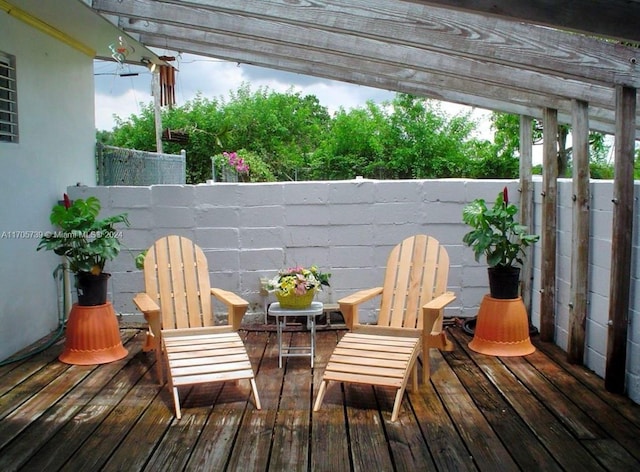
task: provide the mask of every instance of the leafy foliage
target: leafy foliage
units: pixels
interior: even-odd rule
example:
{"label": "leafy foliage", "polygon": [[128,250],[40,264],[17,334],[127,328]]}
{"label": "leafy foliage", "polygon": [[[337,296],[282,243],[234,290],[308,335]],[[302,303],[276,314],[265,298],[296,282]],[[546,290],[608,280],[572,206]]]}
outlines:
{"label": "leafy foliage", "polygon": [[[497,112],[492,114],[492,126],[495,132],[494,141],[499,156],[503,156],[504,159],[512,158],[518,154],[520,137],[519,128],[519,116]],[[589,132],[589,139],[590,167],[591,178],[598,179],[608,179],[613,178],[613,167],[607,161],[607,155],[609,151],[609,146],[606,141],[604,134],[596,132]],[[571,130],[570,125],[560,124],[557,130],[557,135],[559,146],[557,157],[558,161],[558,176],[570,177],[572,173],[572,165],[573,147],[567,147],[568,138]],[[533,144],[540,144],[543,139],[543,123],[535,118],[532,122],[532,128]],[[542,174],[542,165],[535,165],[531,171],[535,174]],[[490,170],[486,169],[481,172],[486,177],[492,177]],[[516,164],[514,178],[518,175],[517,159]]]}
{"label": "leafy foliage", "polygon": [[[163,127],[188,134],[188,142],[165,142],[165,151],[176,154],[185,148],[187,157],[187,183],[200,183],[212,178],[212,157],[227,151],[243,150],[243,156],[250,166],[248,181],[317,180],[351,179],[358,175],[379,179],[441,178],[452,177],[485,178],[516,178],[519,173],[519,116],[497,113],[492,114],[493,142],[474,137],[477,125],[468,113],[448,117],[434,101],[398,93],[392,101],[380,104],[371,103],[347,111],[340,109],[332,117],[315,96],[304,96],[292,90],[282,93],[263,88],[253,91],[248,84],[242,84],[226,98],[210,99],[199,96],[182,106],[163,111]],[[143,106],[140,115],[118,120],[113,133],[99,132],[97,137],[100,141],[118,146],[146,150],[155,150],[155,139],[153,107]],[[613,173],[605,158],[607,149],[601,135],[591,133],[592,177],[607,177]],[[570,174],[572,149],[565,146],[569,130],[566,126],[558,129],[561,145],[558,159]],[[542,139],[542,126],[538,120],[533,120],[534,143]]]}
{"label": "leafy foliage", "polygon": [[101,219],[97,219],[101,206],[99,200],[93,196],[86,199],[78,199],[71,203],[65,193],[64,203],[53,206],[50,216],[50,222],[58,229],[44,236],[39,243],[36,250],[51,250],[59,255],[68,257],[70,271],[75,273],[82,272],[90,272],[96,276],[103,271],[106,261],[115,259],[121,248],[120,240],[116,225],[121,223],[129,226],[129,221],[126,213],[112,216]]}
{"label": "leafy foliage", "polygon": [[463,236],[463,242],[474,250],[475,260],[479,261],[482,256],[486,257],[487,264],[491,267],[507,267],[512,266],[516,263],[523,264],[524,249],[538,241],[540,236],[526,233],[527,227],[518,223],[514,218],[518,211],[517,206],[509,202],[506,187],[497,197],[493,206],[489,209],[483,199],[476,199],[463,209],[463,222],[474,228]]}
{"label": "leafy foliage", "polygon": [[331,121],[324,138],[311,158],[312,176],[317,179],[350,179],[360,175],[371,178],[380,178],[379,171],[384,168],[385,144],[385,139],[388,133],[386,118],[378,107],[372,102],[368,102],[366,108],[356,108],[347,112],[343,109],[339,110]]}
{"label": "leafy foliage", "polygon": [[[256,153],[242,149],[235,153],[242,158],[246,164],[249,170],[246,175],[241,175],[240,181],[245,177],[253,182],[271,182],[277,180],[266,163]],[[230,168],[228,159],[223,153],[213,157],[214,167],[216,172],[215,181],[222,181],[222,169],[226,167]]]}

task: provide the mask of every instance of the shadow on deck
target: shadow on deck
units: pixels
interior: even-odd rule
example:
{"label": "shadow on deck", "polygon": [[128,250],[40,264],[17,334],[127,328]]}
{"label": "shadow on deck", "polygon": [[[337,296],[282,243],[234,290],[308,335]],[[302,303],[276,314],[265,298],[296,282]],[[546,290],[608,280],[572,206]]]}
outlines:
{"label": "shadow on deck", "polygon": [[[640,407],[627,398],[604,391],[602,379],[586,369],[566,364],[564,353],[555,346],[535,341],[538,351],[526,357],[498,358],[477,354],[467,348],[470,338],[456,327],[448,329],[455,346],[454,352],[431,351],[432,375],[430,384],[406,395],[397,423],[390,423],[394,392],[368,386],[331,384],[320,412],[312,413],[312,405],[325,365],[343,330],[333,329],[318,332],[315,368],[311,371],[308,358],[289,358],[279,370],[275,331],[242,331],[256,374],[263,410],[255,410],[248,382],[203,385],[180,389],[184,417],[176,422],[170,392],[155,383],[154,355],[140,351],[145,332],[136,328],[120,330],[129,355],[123,360],[99,366],[69,366],[56,360],[62,349],[62,342],[29,359],[0,368],[0,470],[109,470],[288,471],[501,470],[539,470],[598,471],[640,470]],[[308,344],[308,331],[295,330],[286,332],[286,342],[298,345]]]}

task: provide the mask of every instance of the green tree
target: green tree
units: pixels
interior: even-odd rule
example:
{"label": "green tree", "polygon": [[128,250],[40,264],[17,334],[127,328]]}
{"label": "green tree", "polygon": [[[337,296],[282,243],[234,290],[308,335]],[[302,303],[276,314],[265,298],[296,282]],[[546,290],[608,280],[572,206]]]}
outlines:
{"label": "green tree", "polygon": [[[293,179],[297,169],[304,168],[310,165],[308,157],[317,147],[329,122],[329,114],[313,95],[304,97],[295,92],[278,93],[265,88],[252,92],[248,85],[243,84],[236,92],[231,92],[229,100],[210,100],[199,96],[180,107],[176,107],[162,111],[163,128],[181,133],[188,140],[178,142],[164,141],[164,152],[176,154],[185,148],[187,157],[187,183],[203,182],[212,177],[211,157],[224,151],[243,149],[251,153],[252,160],[259,159],[268,167],[260,173],[261,179],[268,179],[270,174],[281,180]],[[126,121],[116,116],[116,127],[112,133],[113,145],[142,150],[155,151],[155,125],[153,108],[151,104],[142,107],[139,115],[132,115]],[[256,163],[262,170],[262,164]]]}
{"label": "green tree", "polygon": [[355,108],[348,111],[341,109],[336,113],[329,125],[324,138],[311,159],[313,178],[334,180],[339,179],[350,179],[360,175],[370,178],[384,178],[386,169],[385,154],[385,137],[388,133],[388,120],[378,105],[372,102],[368,102],[364,108]]}
{"label": "green tree", "polygon": [[387,151],[390,158],[389,169],[395,172],[396,178],[442,178],[463,176],[467,169],[469,151],[473,148],[471,135],[475,128],[475,124],[466,113],[450,118],[432,101],[405,94],[397,94],[392,103],[392,111],[390,117],[391,137]]}
{"label": "green tree", "polygon": [[212,177],[211,157],[223,150],[230,131],[224,119],[224,111],[219,101],[205,98],[198,94],[194,100],[186,102],[184,106],[171,108],[163,114],[163,123],[165,128],[185,133],[188,137],[188,142],[167,142],[165,146],[165,152],[179,153],[183,148],[186,152],[187,160],[187,182],[192,183],[204,182]]}
{"label": "green tree", "polygon": [[[182,139],[165,140],[164,151],[175,155],[184,149],[187,156],[187,183],[203,182],[212,176],[212,157],[223,153],[242,150],[254,172],[249,172],[248,179],[256,181],[315,179],[347,179],[358,175],[383,179],[457,177],[512,177],[517,174],[517,160],[492,143],[473,138],[476,124],[467,113],[449,117],[433,101],[399,93],[392,102],[379,105],[371,102],[360,108],[338,111],[333,118],[314,96],[304,96],[291,90],[281,94],[263,87],[253,92],[248,84],[243,84],[226,99],[211,100],[198,96],[184,105],[163,111],[163,127]],[[110,136],[100,135],[100,139],[109,139],[116,146],[155,151],[155,129],[153,107],[149,105],[141,107],[141,112],[124,120],[117,118],[117,125]]]}
{"label": "green tree", "polygon": [[[494,142],[498,149],[498,155],[505,157],[514,156],[519,153],[519,142],[520,134],[519,129],[520,117],[516,115],[493,112],[492,117],[492,125],[495,131]],[[604,134],[596,132],[589,132],[590,169],[592,178],[611,178],[613,171],[611,167],[606,161],[609,148],[606,142]],[[557,156],[558,162],[558,176],[567,178],[572,172],[572,162],[573,148],[566,145],[572,128],[566,124],[559,124],[557,131],[557,136],[559,147]],[[532,135],[534,144],[540,144],[543,139],[543,123],[535,118],[532,122]],[[536,165],[533,169],[534,173],[541,173],[541,165]]]}
{"label": "green tree", "polygon": [[141,110],[139,115],[131,115],[125,120],[115,115],[115,121],[116,125],[112,132],[113,145],[126,148],[148,151],[156,151],[155,138],[155,131],[154,110],[152,104],[144,105],[141,104]]}
{"label": "green tree", "polygon": [[291,90],[285,93],[279,93],[263,87],[253,93],[248,84],[244,84],[235,92],[231,92],[229,100],[224,103],[224,122],[230,131],[225,144],[229,149],[247,149],[260,156],[278,180],[294,180],[297,171],[310,166],[310,154],[317,149],[329,124],[330,118],[327,110],[319,102],[315,96],[304,96]]}

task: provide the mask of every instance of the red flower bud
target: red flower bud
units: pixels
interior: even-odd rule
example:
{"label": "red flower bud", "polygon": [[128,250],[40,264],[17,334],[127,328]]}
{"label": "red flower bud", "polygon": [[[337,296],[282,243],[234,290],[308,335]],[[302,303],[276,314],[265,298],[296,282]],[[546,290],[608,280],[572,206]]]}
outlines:
{"label": "red flower bud", "polygon": [[508,190],[506,186],[505,186],[503,190],[503,200],[506,206],[507,205],[509,204],[508,194]]}
{"label": "red flower bud", "polygon": [[65,209],[69,209],[71,205],[71,202],[68,195],[65,192],[63,197]]}

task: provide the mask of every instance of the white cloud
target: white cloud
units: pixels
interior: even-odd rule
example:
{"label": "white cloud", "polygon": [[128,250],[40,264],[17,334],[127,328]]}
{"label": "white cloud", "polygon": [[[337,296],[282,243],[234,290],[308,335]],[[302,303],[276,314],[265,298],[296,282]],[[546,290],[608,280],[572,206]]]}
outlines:
{"label": "white cloud", "polygon": [[[298,74],[227,62],[191,55],[176,55],[177,60],[174,64],[178,69],[176,76],[176,99],[179,105],[193,99],[199,92],[203,97],[212,98],[228,97],[230,91],[235,91],[243,82],[251,84],[252,91],[264,86],[281,93],[291,89],[304,95],[315,95],[321,104],[332,114],[341,108],[347,109],[362,106],[369,100],[379,103],[390,100],[395,96],[393,92]],[[114,114],[123,119],[140,112],[140,104],[150,104],[153,100],[151,93],[151,75],[145,67],[128,65],[120,66],[116,63],[96,61],[95,68],[95,104],[96,128],[100,130],[111,130],[115,125]],[[479,134],[489,136],[488,120],[483,117],[489,113],[484,110],[475,110],[474,115],[481,123]],[[469,107],[443,103],[443,109],[450,115],[470,110]],[[119,76],[123,73],[136,73],[139,75],[129,77]]]}

